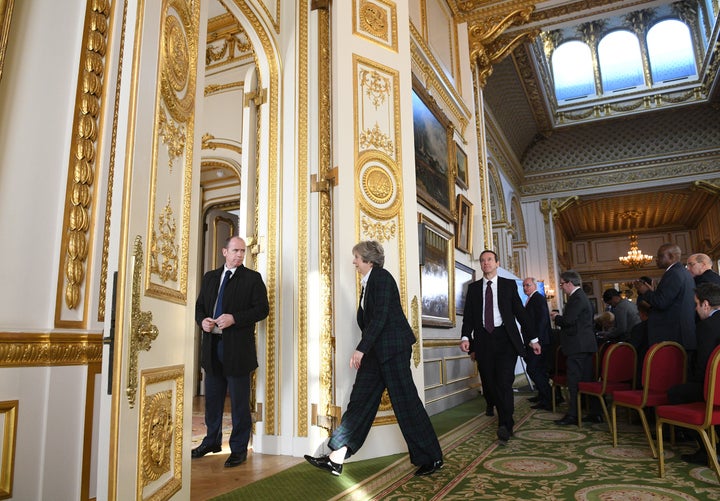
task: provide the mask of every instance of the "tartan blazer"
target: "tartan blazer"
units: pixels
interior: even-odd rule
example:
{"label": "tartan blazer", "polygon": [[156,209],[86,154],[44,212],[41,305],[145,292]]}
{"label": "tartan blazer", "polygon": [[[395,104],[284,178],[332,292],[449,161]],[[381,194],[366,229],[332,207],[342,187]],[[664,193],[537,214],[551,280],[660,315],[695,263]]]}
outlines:
{"label": "tartan blazer", "polygon": [[364,307],[358,309],[357,321],[362,333],[361,339],[356,349],[365,354],[374,352],[380,362],[384,362],[393,356],[403,351],[410,350],[416,339],[402,308],[398,287],[391,273],[381,267],[374,266],[371,271],[363,293]]}

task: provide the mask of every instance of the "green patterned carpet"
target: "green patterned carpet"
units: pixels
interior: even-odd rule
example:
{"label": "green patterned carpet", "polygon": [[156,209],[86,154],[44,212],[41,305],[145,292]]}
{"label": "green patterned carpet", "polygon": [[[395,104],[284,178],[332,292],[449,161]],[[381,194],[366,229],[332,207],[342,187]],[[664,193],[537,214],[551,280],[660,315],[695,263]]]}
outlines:
{"label": "green patterned carpet", "polygon": [[215,500],[276,500],[280,499],[327,500],[422,500],[445,499],[526,500],[668,500],[720,500],[720,485],[711,469],[683,463],[678,455],[694,450],[694,444],[678,443],[674,448],[665,443],[666,478],[657,478],[657,461],[653,459],[639,424],[629,424],[622,411],[619,415],[619,446],[614,449],[606,424],[560,427],[551,422],[563,415],[530,410],[525,394],[516,398],[516,434],[505,447],[495,440],[496,419],[484,416],[484,402],[479,398],[432,417],[433,424],[441,437],[445,466],[441,471],[427,477],[413,477],[414,468],[409,462],[406,454],[348,463],[341,477],[336,478],[305,463],[217,498]]}

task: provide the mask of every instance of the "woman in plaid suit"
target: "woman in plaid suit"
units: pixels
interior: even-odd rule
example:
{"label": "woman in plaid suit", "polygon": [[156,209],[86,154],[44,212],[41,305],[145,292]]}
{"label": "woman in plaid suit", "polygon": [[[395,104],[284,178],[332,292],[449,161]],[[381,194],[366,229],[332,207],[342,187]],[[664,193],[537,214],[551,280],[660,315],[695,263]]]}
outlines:
{"label": "woman in plaid suit", "polygon": [[342,417],[340,425],[333,433],[328,444],[332,451],[329,456],[313,457],[306,454],[305,459],[312,465],[329,471],[335,475],[341,475],[344,460],[359,450],[367,437],[378,409],[383,392],[387,388],[398,423],[408,447],[411,463],[420,466],[415,475],[430,475],[442,467],[442,452],[436,435],[413,381],[410,366],[411,351],[416,339],[402,309],[398,287],[392,275],[384,268],[384,250],[377,241],[363,241],[353,247],[353,263],[362,277],[362,292],[356,319],[362,331],[362,337],[350,360],[350,365],[358,371],[347,408]]}

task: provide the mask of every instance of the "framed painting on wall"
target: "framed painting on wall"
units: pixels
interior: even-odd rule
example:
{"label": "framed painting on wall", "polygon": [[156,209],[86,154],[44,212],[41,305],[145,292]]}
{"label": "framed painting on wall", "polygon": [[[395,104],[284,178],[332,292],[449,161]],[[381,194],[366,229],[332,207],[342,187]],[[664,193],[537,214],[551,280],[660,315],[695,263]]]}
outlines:
{"label": "framed painting on wall", "polygon": [[472,204],[466,197],[461,194],[457,195],[457,219],[455,224],[456,228],[456,248],[467,253],[472,253]]}
{"label": "framed painting on wall", "polygon": [[450,299],[454,297],[454,248],[453,235],[434,224],[421,214],[419,227],[422,305],[421,310],[423,326],[452,327],[455,321],[455,301]]}
{"label": "framed painting on wall", "polygon": [[455,264],[455,299],[456,315],[463,315],[467,289],[470,284],[475,281],[475,270],[463,264],[456,261]]}
{"label": "framed painting on wall", "polygon": [[413,119],[415,150],[415,162],[417,193],[419,201],[434,212],[451,221],[454,207],[454,175],[450,156],[455,154],[452,147],[452,127],[449,121],[422,87],[414,80],[412,100],[413,106]]}
{"label": "framed painting on wall", "polygon": [[468,189],[468,173],[467,156],[457,143],[455,143],[455,181],[458,185],[464,189]]}

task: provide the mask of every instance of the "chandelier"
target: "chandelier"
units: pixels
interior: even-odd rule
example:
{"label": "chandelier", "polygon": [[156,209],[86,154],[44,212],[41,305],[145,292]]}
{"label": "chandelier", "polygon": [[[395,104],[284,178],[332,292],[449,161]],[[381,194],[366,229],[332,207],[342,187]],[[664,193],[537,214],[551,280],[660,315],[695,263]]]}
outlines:
{"label": "chandelier", "polygon": [[653,256],[641,253],[643,252],[638,247],[637,235],[633,232],[630,236],[630,249],[626,256],[621,256],[617,259],[624,265],[632,268],[637,269],[649,263],[653,260]]}

